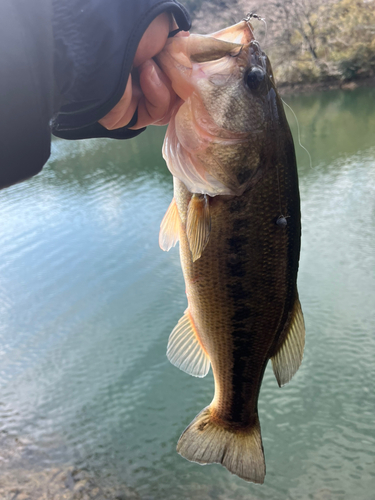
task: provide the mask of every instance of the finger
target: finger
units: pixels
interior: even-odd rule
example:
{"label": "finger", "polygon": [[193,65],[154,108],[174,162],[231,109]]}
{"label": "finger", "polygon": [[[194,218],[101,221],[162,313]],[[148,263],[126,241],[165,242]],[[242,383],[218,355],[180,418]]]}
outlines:
{"label": "finger", "polygon": [[173,18],[171,14],[164,12],[153,20],[143,35],[138,46],[134,60],[134,67],[138,67],[147,60],[152,58],[162,50],[165,45],[169,35],[170,27],[173,21]]}
{"label": "finger", "polygon": [[153,60],[148,60],[139,69],[139,79],[141,88],[143,95],[138,105],[138,120],[135,129],[156,123],[161,124],[160,122],[167,123],[173,103],[175,99],[175,95],[171,87],[168,79]]}
{"label": "finger", "polygon": [[129,123],[134,113],[137,106],[138,102],[140,96],[134,95],[132,76],[129,74],[127,85],[124,93],[121,99],[114,107],[109,113],[99,120],[99,123],[107,129],[110,130],[122,127]]}

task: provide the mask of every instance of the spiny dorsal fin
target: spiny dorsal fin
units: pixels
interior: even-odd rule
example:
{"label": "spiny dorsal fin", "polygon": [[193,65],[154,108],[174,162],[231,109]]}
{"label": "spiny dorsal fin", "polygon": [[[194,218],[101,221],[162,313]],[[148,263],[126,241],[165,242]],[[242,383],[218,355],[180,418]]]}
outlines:
{"label": "spiny dorsal fin", "polygon": [[196,377],[203,377],[207,375],[210,367],[210,361],[202,345],[189,310],[187,309],[184,315],[177,324],[170,335],[167,350],[167,356],[171,363],[185,372]]}
{"label": "spiny dorsal fin", "polygon": [[291,315],[291,319],[289,323],[287,334],[283,342],[279,347],[277,352],[272,358],[272,364],[275,376],[280,387],[288,383],[293,376],[297,371],[302,361],[305,341],[305,329],[303,315],[299,300],[297,295]]}
{"label": "spiny dorsal fin", "polygon": [[193,194],[193,195],[189,203],[187,217],[187,225],[186,229],[189,245],[192,255],[193,262],[200,258],[201,255],[208,242],[211,229],[211,221],[209,207],[209,201],[207,195]]}
{"label": "spiny dorsal fin", "polygon": [[175,246],[179,239],[180,220],[177,205],[175,199],[173,198],[162,221],[160,226],[159,239],[159,245],[162,250],[167,251],[171,248]]}

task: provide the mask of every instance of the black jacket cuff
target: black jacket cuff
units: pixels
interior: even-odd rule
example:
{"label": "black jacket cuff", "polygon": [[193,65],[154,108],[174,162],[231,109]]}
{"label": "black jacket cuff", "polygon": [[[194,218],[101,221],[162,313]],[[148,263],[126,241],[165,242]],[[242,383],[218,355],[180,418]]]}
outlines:
{"label": "black jacket cuff", "polygon": [[[190,29],[190,18],[185,8],[174,0],[111,0],[112,9],[108,9],[108,3],[101,0],[54,0],[54,22],[56,78],[61,94],[63,103],[52,123],[52,131],[54,135],[67,139],[77,139],[95,137],[129,138],[138,135],[140,131],[127,131],[126,126],[118,130],[109,131],[96,122],[103,117],[117,104],[123,95],[128,79],[139,42],[150,23],[162,12],[172,12],[181,31]],[[77,7],[77,2],[85,4],[85,15],[81,16]],[[73,1],[75,8],[70,8]]]}

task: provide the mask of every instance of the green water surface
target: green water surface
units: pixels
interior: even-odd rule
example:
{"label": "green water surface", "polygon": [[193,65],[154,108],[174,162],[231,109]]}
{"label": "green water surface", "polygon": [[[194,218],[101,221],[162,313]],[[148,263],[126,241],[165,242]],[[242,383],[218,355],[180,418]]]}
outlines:
{"label": "green water surface", "polygon": [[[166,254],[158,246],[158,227],[172,197],[172,179],[160,154],[165,129],[153,128],[132,141],[95,140],[76,142],[54,141],[51,159],[39,176],[0,192],[0,437],[7,442],[17,439],[29,442],[26,453],[40,468],[66,462],[93,472],[98,477],[132,487],[143,500],[282,500],[375,499],[375,89],[356,89],[285,98],[299,118],[302,142],[311,152],[312,168],[306,153],[296,145],[299,168],[303,232],[299,279],[299,289],[307,330],[305,355],[301,368],[289,385],[279,389],[269,366],[260,393],[259,409],[267,468],[265,485],[247,484],[218,465],[202,466],[184,460],[174,451],[179,436],[196,414],[212,400],[213,380],[211,373],[204,379],[192,378],[169,364],[165,354],[168,336],[187,306],[177,247]],[[296,139],[296,129],[292,115],[288,112]],[[11,455],[5,467],[12,467]]]}

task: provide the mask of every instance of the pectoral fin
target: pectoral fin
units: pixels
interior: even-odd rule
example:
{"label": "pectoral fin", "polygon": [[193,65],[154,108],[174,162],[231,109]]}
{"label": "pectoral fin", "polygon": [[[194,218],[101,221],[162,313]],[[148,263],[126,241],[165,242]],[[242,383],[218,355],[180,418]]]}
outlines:
{"label": "pectoral fin", "polygon": [[194,322],[188,308],[184,315],[177,324],[170,335],[167,350],[167,357],[172,364],[189,374],[198,377],[203,377],[207,375],[210,365],[210,361],[200,341]]}
{"label": "pectoral fin", "polygon": [[165,215],[164,216],[160,226],[159,239],[159,243],[161,250],[168,251],[175,246],[179,239],[180,219],[175,199],[173,198]]}
{"label": "pectoral fin", "polygon": [[297,295],[292,312],[286,336],[275,354],[271,359],[274,373],[280,387],[288,383],[293,376],[297,371],[302,361],[305,341],[305,329],[303,315],[299,300]]}
{"label": "pectoral fin", "polygon": [[186,231],[190,249],[191,250],[193,262],[199,259],[208,242],[211,229],[211,220],[209,206],[209,200],[207,196],[208,195],[194,194],[189,203],[187,217],[187,224]]}

